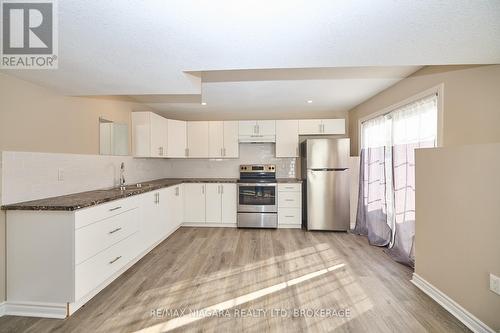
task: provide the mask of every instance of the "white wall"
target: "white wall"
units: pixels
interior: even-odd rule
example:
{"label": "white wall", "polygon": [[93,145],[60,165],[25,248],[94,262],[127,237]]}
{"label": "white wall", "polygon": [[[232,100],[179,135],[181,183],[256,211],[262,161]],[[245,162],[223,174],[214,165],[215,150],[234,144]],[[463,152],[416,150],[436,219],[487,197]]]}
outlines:
{"label": "white wall", "polygon": [[189,159],[169,160],[170,169],[169,172],[169,177],[177,178],[192,177],[235,178],[239,178],[239,164],[276,164],[277,170],[277,177],[284,178],[295,178],[298,171],[298,165],[295,158],[275,158],[275,145],[271,143],[247,144],[239,144],[240,154],[240,159],[209,160],[205,159]]}
{"label": "white wall", "polygon": [[[50,197],[115,186],[119,185],[120,166],[121,162],[125,162],[125,177],[127,183],[131,183],[167,177],[169,172],[169,165],[167,160],[144,159],[135,159],[129,156],[109,156],[70,154],[17,152],[5,151],[2,154],[2,196],[2,204],[7,204]],[[58,171],[60,167],[64,172],[64,181],[58,181]]]}

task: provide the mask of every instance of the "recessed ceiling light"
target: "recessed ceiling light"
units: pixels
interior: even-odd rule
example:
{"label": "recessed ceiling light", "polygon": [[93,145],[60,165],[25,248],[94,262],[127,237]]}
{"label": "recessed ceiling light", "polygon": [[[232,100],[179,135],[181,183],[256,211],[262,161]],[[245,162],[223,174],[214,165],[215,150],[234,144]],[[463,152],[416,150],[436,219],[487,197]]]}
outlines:
{"label": "recessed ceiling light", "polygon": [[307,100],[307,103],[310,104],[314,101],[311,100]]}
{"label": "recessed ceiling light", "polygon": [[208,104],[206,102],[202,102],[202,103],[200,104],[204,106]]}

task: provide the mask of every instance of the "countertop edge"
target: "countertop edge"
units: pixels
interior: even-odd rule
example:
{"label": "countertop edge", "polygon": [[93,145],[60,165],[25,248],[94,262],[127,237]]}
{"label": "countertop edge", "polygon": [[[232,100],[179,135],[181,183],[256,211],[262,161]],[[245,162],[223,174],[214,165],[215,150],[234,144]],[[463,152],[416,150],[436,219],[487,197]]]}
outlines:
{"label": "countertop edge", "polygon": [[[132,191],[129,191],[124,193],[93,201],[91,200],[87,203],[80,204],[72,206],[50,205],[46,205],[36,204],[37,201],[50,200],[51,198],[47,198],[5,205],[1,206],[0,209],[4,211],[26,211],[71,212],[126,198],[142,194],[161,189],[179,185],[185,183],[237,183],[237,179],[233,178],[212,178],[208,179],[200,178],[192,178],[194,179],[184,178],[175,179],[169,178],[161,179],[142,182],[144,184],[166,181],[163,183],[145,186]],[[276,183],[302,183],[302,179],[288,178],[279,178]],[[99,190],[94,190],[54,197],[53,198],[58,198],[70,196],[75,196],[80,194],[89,193],[96,191],[103,191],[103,189],[97,189]],[[34,203],[33,205],[29,205],[30,201]],[[117,189],[109,189],[110,192]]]}

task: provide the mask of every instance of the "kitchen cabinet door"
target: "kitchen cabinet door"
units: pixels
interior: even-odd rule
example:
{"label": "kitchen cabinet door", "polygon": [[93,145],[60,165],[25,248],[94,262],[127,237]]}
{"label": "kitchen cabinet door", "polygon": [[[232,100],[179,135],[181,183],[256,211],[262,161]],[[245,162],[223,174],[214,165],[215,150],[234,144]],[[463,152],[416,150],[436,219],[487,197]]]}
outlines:
{"label": "kitchen cabinet door", "polygon": [[267,136],[274,136],[275,134],[275,120],[261,120],[257,121],[257,133],[258,135]]}
{"label": "kitchen cabinet door", "polygon": [[208,183],[204,186],[206,186],[206,223],[221,223],[222,215],[221,208],[222,210],[222,202],[221,185],[216,183]]}
{"label": "kitchen cabinet door", "polygon": [[141,196],[141,215],[140,232],[143,246],[142,246],[141,250],[145,250],[149,248],[159,239],[158,235],[158,231],[160,228],[161,214],[158,203],[158,199],[159,191],[152,191],[146,193]]}
{"label": "kitchen cabinet door", "polygon": [[238,121],[223,121],[223,133],[224,139],[223,137],[224,145],[223,152],[224,158],[239,158],[239,128]]}
{"label": "kitchen cabinet door", "polygon": [[187,142],[187,126],[185,121],[167,119],[168,128],[167,135],[167,149],[166,156],[170,158],[184,158],[186,154]]}
{"label": "kitchen cabinet door", "polygon": [[169,204],[171,188],[165,188],[158,191],[157,200],[157,209],[158,211],[156,221],[156,241],[163,239],[170,231],[170,223],[171,223],[169,214],[170,206]]}
{"label": "kitchen cabinet door", "polygon": [[256,135],[257,133],[257,122],[255,121],[239,121],[239,135],[242,136],[249,136]]}
{"label": "kitchen cabinet door", "polygon": [[205,184],[199,183],[183,183],[184,191],[183,195],[184,197],[184,222],[193,223],[204,223],[206,218],[205,201]]}
{"label": "kitchen cabinet door", "polygon": [[276,157],[298,157],[299,151],[299,141],[298,124],[298,120],[276,120]]}
{"label": "kitchen cabinet door", "polygon": [[187,134],[188,156],[190,158],[209,158],[209,127],[207,121],[188,121],[187,124]]}
{"label": "kitchen cabinet door", "polygon": [[150,114],[151,130],[151,157],[166,157],[167,151],[167,132],[168,130],[167,119],[153,113]]}
{"label": "kitchen cabinet door", "polygon": [[338,134],[345,134],[345,119],[324,119],[322,120],[323,130],[323,134],[329,134],[333,135]]}
{"label": "kitchen cabinet door", "polygon": [[174,227],[177,228],[181,225],[184,219],[183,200],[183,186],[184,185],[180,184],[174,187],[173,188],[173,197],[174,195],[172,202],[172,212]]}
{"label": "kitchen cabinet door", "polygon": [[302,135],[311,135],[322,134],[322,120],[320,119],[308,119],[304,120],[299,120],[299,134]]}
{"label": "kitchen cabinet door", "polygon": [[232,223],[232,224],[236,223],[237,217],[237,188],[236,184],[222,183],[224,184],[220,184],[221,188],[222,200],[222,223]]}
{"label": "kitchen cabinet door", "polygon": [[208,126],[209,136],[208,140],[209,146],[209,158],[222,158],[224,153],[224,121],[210,121]]}

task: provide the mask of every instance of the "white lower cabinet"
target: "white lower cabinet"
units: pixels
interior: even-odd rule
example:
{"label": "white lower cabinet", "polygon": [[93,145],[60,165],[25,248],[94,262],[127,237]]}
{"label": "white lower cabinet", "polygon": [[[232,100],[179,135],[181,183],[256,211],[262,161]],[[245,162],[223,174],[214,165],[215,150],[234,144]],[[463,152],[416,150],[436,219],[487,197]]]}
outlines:
{"label": "white lower cabinet", "polygon": [[8,314],[55,318],[65,318],[73,313],[179,227],[183,221],[183,185],[177,185],[75,211],[7,211],[7,300]]}
{"label": "white lower cabinet", "polygon": [[209,225],[216,224],[236,224],[236,219],[237,203],[236,184],[226,183],[187,183],[183,184],[185,193],[184,198],[184,223],[189,224],[205,224]]}
{"label": "white lower cabinet", "polygon": [[222,201],[221,199],[222,209],[222,215],[221,219],[223,224],[235,224],[237,217],[237,188],[236,184],[230,184],[226,183],[224,184],[220,184],[221,188],[221,193]]}
{"label": "white lower cabinet", "polygon": [[205,199],[206,205],[206,218],[205,223],[221,223],[222,219],[222,204],[221,185],[213,183],[205,183],[206,191],[206,195]]}
{"label": "white lower cabinet", "polygon": [[278,184],[278,228],[301,228],[302,222],[302,183],[284,183],[282,184]]}
{"label": "white lower cabinet", "polygon": [[201,183],[183,183],[184,191],[184,222],[191,223],[205,223],[206,216],[205,211],[205,184]]}

